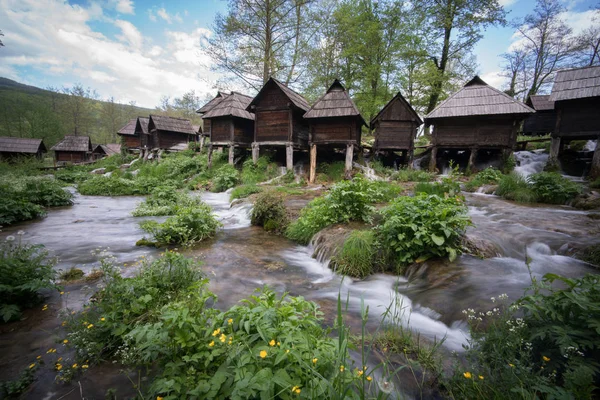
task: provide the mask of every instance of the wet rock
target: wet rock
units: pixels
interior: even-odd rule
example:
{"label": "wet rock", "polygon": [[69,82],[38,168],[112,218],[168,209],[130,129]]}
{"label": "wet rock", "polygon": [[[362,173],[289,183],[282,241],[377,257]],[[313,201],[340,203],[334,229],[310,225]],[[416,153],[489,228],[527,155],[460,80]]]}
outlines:
{"label": "wet rock", "polygon": [[78,219],[72,222],[75,223],[81,223],[86,221],[82,219]]}
{"label": "wet rock", "polygon": [[497,257],[502,255],[500,249],[492,242],[488,240],[482,239],[471,234],[466,234],[462,240],[462,245],[468,253],[477,257],[484,258],[488,258]]}
{"label": "wet rock", "polygon": [[591,191],[591,192],[583,194],[574,199],[572,203],[572,206],[579,209],[587,210],[596,209],[600,209],[600,193],[595,191]]}
{"label": "wet rock", "polygon": [[104,173],[103,176],[106,177],[110,177],[112,174],[112,172],[106,172],[108,173]]}
{"label": "wet rock", "polygon": [[282,262],[272,262],[265,265],[263,267],[269,271],[280,271],[284,269],[285,268],[285,264]]}
{"label": "wet rock", "polygon": [[94,174],[98,174],[100,175],[105,174],[106,170],[106,168],[98,168],[93,170],[89,173]]}
{"label": "wet rock", "polygon": [[131,167],[131,164],[122,164],[120,167],[121,170],[123,170],[127,169]]}

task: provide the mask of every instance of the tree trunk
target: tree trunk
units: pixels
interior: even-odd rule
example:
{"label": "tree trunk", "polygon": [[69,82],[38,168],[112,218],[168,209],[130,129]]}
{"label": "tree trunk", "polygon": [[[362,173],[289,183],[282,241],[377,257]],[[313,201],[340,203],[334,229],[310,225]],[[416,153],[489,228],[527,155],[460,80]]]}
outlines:
{"label": "tree trunk", "polygon": [[270,1],[266,0],[265,3],[266,16],[265,21],[265,46],[264,50],[263,71],[263,85],[267,82],[270,76],[270,71],[271,53],[272,47],[271,16]]}
{"label": "tree trunk", "polygon": [[452,26],[445,28],[443,48],[442,49],[442,55],[439,64],[437,67],[439,73],[433,85],[427,109],[426,114],[430,113],[437,105],[441,94],[445,71],[446,69],[449,56],[450,46],[450,41]]}

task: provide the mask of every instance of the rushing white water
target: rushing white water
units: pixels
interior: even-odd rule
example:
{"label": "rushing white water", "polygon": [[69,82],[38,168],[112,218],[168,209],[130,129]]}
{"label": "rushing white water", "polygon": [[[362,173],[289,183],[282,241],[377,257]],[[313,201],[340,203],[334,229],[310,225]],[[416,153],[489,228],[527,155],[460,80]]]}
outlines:
{"label": "rushing white water", "polygon": [[368,166],[368,162],[365,161],[367,165],[365,166],[355,162],[353,162],[353,167],[360,169],[365,177],[366,178],[370,180],[377,181],[382,180],[384,179],[377,175],[373,168],[372,168]]}
{"label": "rushing white water", "polygon": [[518,173],[524,177],[527,177],[532,174],[542,172],[548,160],[549,155],[542,149],[531,151],[522,151],[514,152],[514,156],[517,163],[517,165],[513,170]]}
{"label": "rushing white water", "polygon": [[583,151],[595,151],[595,150],[597,146],[597,141],[589,140],[588,140],[583,148]]}
{"label": "rushing white water", "polygon": [[224,192],[220,193],[203,192],[200,196],[202,200],[212,207],[218,219],[223,225],[223,229],[239,229],[251,226],[250,215],[252,204],[242,204],[231,206],[230,200],[231,189]]}

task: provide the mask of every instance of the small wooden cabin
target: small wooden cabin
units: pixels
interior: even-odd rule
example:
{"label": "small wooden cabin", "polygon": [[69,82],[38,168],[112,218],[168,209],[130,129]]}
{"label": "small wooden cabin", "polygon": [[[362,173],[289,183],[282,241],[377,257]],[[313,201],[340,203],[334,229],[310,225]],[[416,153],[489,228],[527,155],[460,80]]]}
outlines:
{"label": "small wooden cabin", "polygon": [[552,142],[549,163],[556,163],[563,143],[573,140],[596,140],[596,147],[593,157],[590,175],[594,177],[600,176],[600,116],[600,66],[594,66],[581,68],[559,71],[556,76],[549,100],[553,101],[557,114],[555,128],[552,134]]}
{"label": "small wooden cabin", "polygon": [[9,137],[0,137],[0,161],[11,160],[17,159],[23,157],[35,157],[41,160],[43,156],[47,151],[42,139]]}
{"label": "small wooden cabin", "polygon": [[556,122],[556,113],[554,107],[554,102],[549,100],[550,95],[532,95],[527,99],[526,104],[537,112],[528,116],[524,121],[522,130],[524,135],[529,135],[536,136],[549,134],[554,131]]}
{"label": "small wooden cabin", "polygon": [[211,128],[210,135],[210,141],[209,160],[211,160],[214,147],[229,147],[229,163],[233,165],[234,159],[235,148],[250,148],[254,139],[254,115],[246,110],[253,98],[237,92],[233,92],[224,98],[203,115],[203,120],[208,121]]}
{"label": "small wooden cabin", "polygon": [[457,149],[470,151],[469,168],[473,168],[477,156],[477,152],[481,149],[492,150],[500,150],[506,155],[510,154],[516,144],[517,130],[522,120],[535,111],[523,103],[488,85],[480,77],[476,76],[461,89],[442,102],[431,112],[425,118],[425,131],[429,126],[433,126],[430,170],[435,171],[437,164],[437,153],[439,149]]}
{"label": "small wooden cabin", "polygon": [[148,149],[154,149],[178,151],[187,148],[187,143],[192,142],[196,140],[196,135],[190,121],[186,119],[176,118],[166,116],[154,115],[150,115],[148,125],[148,136],[146,145]]}
{"label": "small wooden cabin", "polygon": [[346,148],[346,160],[345,171],[348,179],[352,168],[353,150],[361,147],[361,130],[366,124],[358,109],[341,83],[336,79],[325,93],[304,115],[309,124],[310,166],[309,182],[314,182],[316,170],[317,146],[342,147]]}
{"label": "small wooden cabin", "polygon": [[79,163],[88,161],[91,157],[92,147],[91,139],[87,136],[71,135],[66,135],[62,140],[51,148],[55,154],[55,161],[61,163]]}
{"label": "small wooden cabin", "polygon": [[117,154],[120,154],[121,150],[121,144],[110,143],[112,144],[107,144],[101,145],[99,144],[95,146],[92,152],[92,158],[96,160],[99,159]]}
{"label": "small wooden cabin", "polygon": [[271,76],[251,102],[246,110],[255,114],[254,126],[254,141],[252,145],[252,153],[254,162],[259,158],[259,146],[286,146],[286,166],[288,170],[293,170],[293,150],[308,149],[309,130],[307,121],[302,117],[310,108],[308,101],[303,97]]}
{"label": "small wooden cabin", "polygon": [[203,123],[203,133],[205,137],[210,137],[211,125],[211,120],[204,120],[204,115],[223,100],[228,94],[219,91],[216,96],[199,109],[196,112],[202,115]]}
{"label": "small wooden cabin", "polygon": [[151,139],[148,128],[149,121],[149,117],[138,117],[136,122],[135,129],[136,134],[139,135],[140,141],[139,146],[140,150],[145,150],[151,148],[151,143],[152,145]]}
{"label": "small wooden cabin", "polygon": [[423,122],[417,113],[399,91],[382,109],[371,121],[371,127],[375,139],[373,149],[375,152],[384,151],[401,151],[404,153],[408,166],[412,166],[412,162],[414,150],[414,142],[419,127]]}
{"label": "small wooden cabin", "polygon": [[136,130],[137,118],[132,119],[124,126],[117,131],[117,135],[119,135],[121,139],[121,142],[128,151],[137,150],[140,148],[141,141],[141,137],[140,133]]}

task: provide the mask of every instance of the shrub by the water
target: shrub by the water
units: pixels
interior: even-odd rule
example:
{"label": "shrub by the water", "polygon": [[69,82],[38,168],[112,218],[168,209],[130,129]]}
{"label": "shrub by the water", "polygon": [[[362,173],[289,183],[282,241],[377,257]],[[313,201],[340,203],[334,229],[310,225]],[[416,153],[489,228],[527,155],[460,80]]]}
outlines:
{"label": "shrub by the water", "polygon": [[329,182],[338,182],[344,178],[345,168],[345,164],[342,160],[337,162],[329,163],[322,163],[317,166],[317,180],[322,183]]}
{"label": "shrub by the water", "polygon": [[358,278],[363,278],[373,273],[373,261],[376,251],[375,235],[373,231],[368,231],[354,230],[345,241],[338,254],[331,260],[331,264],[335,271],[340,274]]}
{"label": "shrub by the water", "polygon": [[524,203],[531,203],[536,201],[536,196],[525,178],[516,172],[512,172],[511,174],[505,175],[500,179],[496,193],[498,195],[509,200],[513,200]]}
{"label": "shrub by the water", "polygon": [[288,219],[286,210],[284,204],[284,196],[272,190],[263,192],[257,197],[252,210],[251,217],[251,221],[252,225],[262,226],[268,231],[278,232],[279,233],[285,231],[288,224]]}
{"label": "shrub by the water", "polygon": [[140,203],[132,213],[133,216],[156,216],[173,215],[177,213],[179,209],[187,207],[193,207],[201,205],[202,203],[201,199],[192,197],[188,194],[183,192],[178,192],[173,186],[159,186],[153,190],[144,202]]}
{"label": "shrub by the water", "polygon": [[210,189],[213,192],[222,192],[233,187],[238,183],[239,179],[239,172],[232,165],[226,164],[217,169],[212,179],[212,183]]}
{"label": "shrub by the water", "polygon": [[427,171],[405,168],[396,171],[392,173],[391,177],[395,180],[402,182],[429,182],[433,180],[435,174]]}
{"label": "shrub by the water", "polygon": [[435,195],[420,194],[413,197],[400,197],[394,200],[386,207],[381,210],[382,224],[375,228],[377,237],[389,260],[399,265],[409,264],[419,259],[426,259],[432,256],[441,257],[448,257],[452,260],[457,256],[460,250],[460,239],[470,222],[466,207],[461,199],[457,197],[442,197]]}
{"label": "shrub by the water", "polygon": [[234,188],[231,192],[230,197],[230,201],[237,199],[245,198],[253,194],[262,192],[263,188],[254,184],[249,184],[245,185],[241,185]]}
{"label": "shrub by the water", "polygon": [[0,315],[4,322],[20,317],[22,309],[34,306],[40,303],[41,299],[39,291],[43,289],[59,289],[55,283],[56,273],[53,268],[55,260],[49,258],[47,253],[41,245],[21,244],[22,233],[20,232],[17,237],[9,236],[0,244]]}
{"label": "shrub by the water", "polygon": [[211,207],[203,203],[190,207],[182,207],[177,210],[177,214],[167,218],[162,224],[152,220],[143,221],[140,225],[142,229],[151,234],[155,242],[165,245],[170,244],[177,244],[188,245],[213,237],[220,224],[213,215]]}
{"label": "shrub by the water", "polygon": [[489,167],[484,170],[476,174],[470,181],[465,184],[465,191],[472,192],[476,191],[480,187],[487,184],[495,184],[499,182],[503,175],[500,171],[492,167]]}
{"label": "shrub by the water", "polygon": [[552,204],[564,204],[581,192],[581,185],[561,176],[560,174],[551,172],[542,172],[529,176],[528,182],[536,196],[538,202]]}
{"label": "shrub by the water", "polygon": [[437,195],[442,197],[446,195],[454,196],[460,193],[460,187],[459,183],[449,178],[443,178],[442,182],[428,183],[430,182],[420,182],[416,184],[414,190],[416,194],[423,193],[431,195]]}

